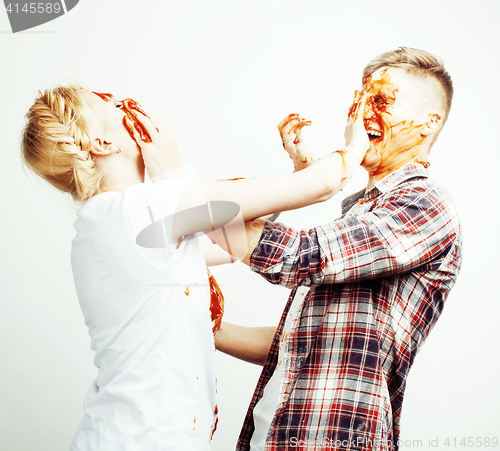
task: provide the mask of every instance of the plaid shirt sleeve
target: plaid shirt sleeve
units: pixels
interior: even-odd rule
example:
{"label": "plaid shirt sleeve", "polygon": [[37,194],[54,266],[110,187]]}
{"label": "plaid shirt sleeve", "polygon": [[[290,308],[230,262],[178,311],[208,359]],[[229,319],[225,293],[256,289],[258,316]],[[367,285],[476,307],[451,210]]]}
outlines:
{"label": "plaid shirt sleeve", "polygon": [[297,231],[278,223],[267,223],[258,245],[252,254],[251,269],[259,273],[270,282],[290,288],[300,285],[308,286],[329,283],[347,283],[404,273],[430,262],[438,255],[452,245],[459,231],[459,223],[453,204],[444,190],[434,185],[408,186],[404,185],[398,189],[381,195],[371,202],[366,211],[355,215],[349,215],[332,223],[305,231]]}

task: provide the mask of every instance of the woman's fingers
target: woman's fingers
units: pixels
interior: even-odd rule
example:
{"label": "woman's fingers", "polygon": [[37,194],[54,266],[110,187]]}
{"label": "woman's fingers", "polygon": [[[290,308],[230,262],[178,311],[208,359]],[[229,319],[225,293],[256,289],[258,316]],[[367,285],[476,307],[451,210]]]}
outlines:
{"label": "woman's fingers", "polygon": [[358,103],[355,115],[355,119],[353,120],[357,121],[359,120],[363,121],[363,118],[367,100],[368,93],[366,91],[363,93],[359,93],[358,91]]}

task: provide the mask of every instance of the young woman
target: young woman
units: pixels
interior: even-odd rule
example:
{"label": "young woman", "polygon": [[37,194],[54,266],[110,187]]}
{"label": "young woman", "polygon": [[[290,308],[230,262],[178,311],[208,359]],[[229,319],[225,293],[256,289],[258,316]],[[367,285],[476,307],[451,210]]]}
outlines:
{"label": "young woman", "polygon": [[[314,162],[300,136],[300,130],[306,123],[296,115],[290,115],[279,126],[284,146],[296,164],[296,172],[287,176],[233,181],[198,181],[182,169],[174,135],[158,120],[152,121],[131,98],[118,103],[110,94],[100,94],[78,87],[61,87],[42,93],[28,112],[22,147],[23,160],[37,174],[81,204],[75,223],[77,234],[72,243],[72,264],[76,290],[89,332],[98,373],[85,398],[85,416],[73,441],[71,451],[126,450],[209,450],[209,442],[217,421],[215,359],[213,333],[214,319],[210,313],[210,291],[217,291],[216,283],[210,283],[200,241],[192,234],[222,227],[236,216],[231,209],[209,208],[216,201],[232,202],[240,208],[240,218],[246,220],[323,201],[335,194],[360,163],[369,144],[362,120],[363,102],[349,120],[346,130],[347,148]],[[144,183],[146,170],[154,183]],[[156,235],[145,232],[153,224]],[[186,211],[203,213],[185,216]]]}

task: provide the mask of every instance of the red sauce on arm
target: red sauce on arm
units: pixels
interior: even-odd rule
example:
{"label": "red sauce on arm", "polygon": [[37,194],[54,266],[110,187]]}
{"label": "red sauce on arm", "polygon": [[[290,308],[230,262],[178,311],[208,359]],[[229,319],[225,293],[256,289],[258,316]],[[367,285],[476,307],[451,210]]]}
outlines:
{"label": "red sauce on arm", "polygon": [[344,172],[347,168],[347,167],[344,156],[346,152],[346,150],[342,149],[343,150],[338,150],[333,153],[338,153],[341,157],[343,166],[343,170]]}

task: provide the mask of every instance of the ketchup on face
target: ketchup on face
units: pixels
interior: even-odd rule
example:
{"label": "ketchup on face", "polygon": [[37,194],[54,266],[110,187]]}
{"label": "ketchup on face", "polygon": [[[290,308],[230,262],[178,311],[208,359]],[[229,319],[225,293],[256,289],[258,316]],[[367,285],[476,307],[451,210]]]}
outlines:
{"label": "ketchup on face", "polygon": [[[382,132],[382,136],[374,141],[382,140],[387,128],[381,114],[383,113],[390,114],[386,107],[395,100],[397,89],[391,82],[386,68],[381,72],[379,80],[373,80],[372,74],[368,74],[363,85],[363,89],[368,93],[363,118],[365,129],[369,129],[370,123],[376,122],[378,126],[378,130]],[[356,96],[348,114],[349,118],[353,118],[362,94],[356,91]]]}
{"label": "ketchup on face", "polygon": [[[151,137],[147,129],[141,121],[138,115],[138,113],[151,120],[147,114],[142,109],[139,103],[130,98],[121,101],[122,106],[120,108],[125,114],[123,118],[122,123],[132,139],[136,144],[137,150],[141,152],[140,146],[135,137],[134,130],[135,129],[141,138],[142,141],[146,143],[151,143],[152,141]],[[113,99],[113,95],[104,93],[92,92],[108,103]],[[155,127],[158,132],[159,130]]]}
{"label": "ketchup on face", "polygon": [[93,92],[95,94],[100,97],[100,98],[106,102],[108,102],[112,100],[113,99],[113,95],[112,94]]}
{"label": "ketchup on face", "polygon": [[[363,89],[367,94],[366,107],[363,113],[363,118],[365,129],[370,130],[370,124],[376,123],[379,127],[372,127],[383,134],[379,137],[371,140],[375,143],[381,143],[375,152],[382,158],[378,167],[370,170],[370,177],[380,179],[407,163],[417,161],[427,168],[430,163],[417,160],[420,152],[418,146],[423,143],[423,138],[417,130],[422,126],[414,125],[413,121],[403,121],[391,124],[389,117],[391,113],[388,109],[395,101],[398,88],[392,84],[388,71],[385,69],[380,72],[379,80],[374,80],[372,74],[366,75]],[[406,147],[400,148],[395,152],[394,146],[388,146],[389,141],[399,138],[406,142]],[[352,118],[355,113],[362,93],[356,92],[355,100],[349,111],[349,117]]]}

